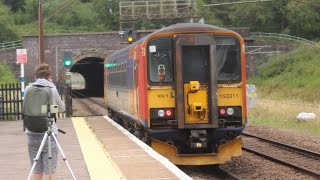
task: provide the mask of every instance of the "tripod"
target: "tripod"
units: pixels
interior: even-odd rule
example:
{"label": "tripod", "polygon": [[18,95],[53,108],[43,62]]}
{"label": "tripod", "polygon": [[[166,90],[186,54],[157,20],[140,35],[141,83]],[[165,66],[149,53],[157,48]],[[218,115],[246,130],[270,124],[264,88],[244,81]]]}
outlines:
{"label": "tripod", "polygon": [[[45,134],[43,138],[40,146],[36,156],[33,161],[34,161],[28,177],[28,180],[30,180],[30,179],[38,161],[45,144],[46,140],[48,140],[48,158],[49,174],[51,178],[51,161],[52,157],[51,146],[51,136],[52,136],[60,152],[61,152],[62,158],[66,164],[74,180],[76,180],[76,179],[69,164],[65,155],[55,135],[52,131],[53,128],[57,128],[55,127],[53,127],[53,120],[52,118],[48,118],[48,129]],[[58,131],[64,134],[65,134],[65,132],[59,129],[58,130]]]}

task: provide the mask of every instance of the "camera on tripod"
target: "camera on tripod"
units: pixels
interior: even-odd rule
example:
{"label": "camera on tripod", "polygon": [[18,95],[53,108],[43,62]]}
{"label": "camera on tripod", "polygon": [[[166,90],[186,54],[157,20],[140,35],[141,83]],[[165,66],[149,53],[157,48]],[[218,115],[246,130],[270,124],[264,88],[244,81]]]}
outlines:
{"label": "camera on tripod", "polygon": [[36,156],[33,160],[34,161],[31,169],[28,176],[28,180],[30,180],[33,173],[39,160],[40,156],[43,151],[44,146],[46,141],[47,141],[48,149],[48,158],[49,174],[51,178],[51,163],[52,157],[51,142],[51,138],[52,136],[59,150],[60,150],[62,157],[63,160],[66,164],[74,180],[76,179],[67,160],[66,156],[65,156],[59,143],[56,137],[55,133],[53,133],[52,128],[54,128],[58,130],[58,132],[65,134],[64,130],[58,129],[54,124],[53,126],[54,119],[53,115],[59,112],[58,105],[51,105],[47,104],[49,105],[41,105],[41,111],[42,115],[47,114],[48,116],[44,118],[47,120],[47,125],[48,127],[46,133],[45,133],[38,150]]}
{"label": "camera on tripod", "polygon": [[41,105],[41,113],[50,113],[51,114],[58,113],[59,109],[58,111],[58,105]]}

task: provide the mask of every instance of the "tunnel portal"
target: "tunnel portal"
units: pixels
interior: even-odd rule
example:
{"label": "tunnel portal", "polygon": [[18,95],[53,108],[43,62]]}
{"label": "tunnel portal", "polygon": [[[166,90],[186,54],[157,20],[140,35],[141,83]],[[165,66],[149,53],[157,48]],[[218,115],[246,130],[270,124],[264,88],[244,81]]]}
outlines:
{"label": "tunnel portal", "polygon": [[78,73],[82,75],[84,79],[84,89],[72,89],[72,91],[76,91],[79,92],[87,97],[103,97],[104,95],[104,59],[106,58],[99,56],[101,57],[86,57],[82,58],[80,57],[76,63],[71,67],[70,72],[74,73]]}

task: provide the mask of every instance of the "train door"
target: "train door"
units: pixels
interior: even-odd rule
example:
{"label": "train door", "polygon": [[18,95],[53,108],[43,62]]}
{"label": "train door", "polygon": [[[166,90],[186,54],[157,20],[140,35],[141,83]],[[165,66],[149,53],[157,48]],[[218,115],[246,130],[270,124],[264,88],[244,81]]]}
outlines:
{"label": "train door", "polygon": [[176,116],[178,120],[178,128],[209,128],[218,127],[217,106],[217,76],[216,49],[215,40],[213,36],[206,34],[191,34],[186,35],[179,35],[175,37],[176,59]]}

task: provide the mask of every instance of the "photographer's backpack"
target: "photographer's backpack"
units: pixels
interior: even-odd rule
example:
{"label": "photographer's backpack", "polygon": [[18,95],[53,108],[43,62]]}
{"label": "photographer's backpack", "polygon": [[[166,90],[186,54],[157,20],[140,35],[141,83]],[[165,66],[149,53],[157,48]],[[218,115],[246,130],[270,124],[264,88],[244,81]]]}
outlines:
{"label": "photographer's backpack", "polygon": [[52,104],[52,92],[50,87],[45,86],[33,85],[26,92],[25,96],[24,96],[22,113],[25,127],[30,131],[37,132],[44,132],[48,130],[48,113],[42,113],[41,110],[42,105],[47,105],[47,107]]}

